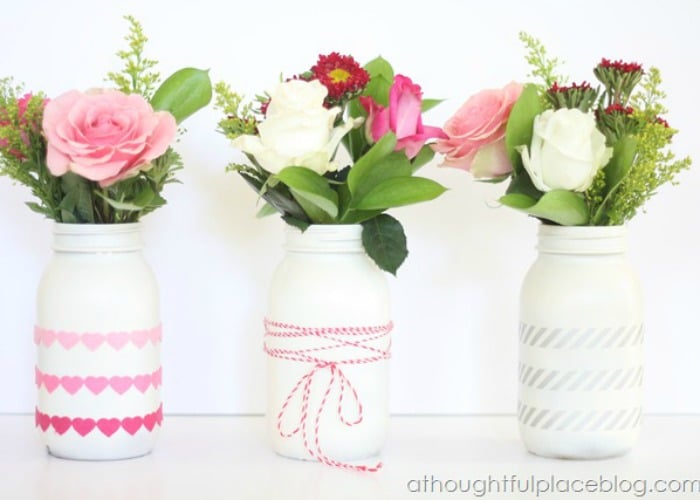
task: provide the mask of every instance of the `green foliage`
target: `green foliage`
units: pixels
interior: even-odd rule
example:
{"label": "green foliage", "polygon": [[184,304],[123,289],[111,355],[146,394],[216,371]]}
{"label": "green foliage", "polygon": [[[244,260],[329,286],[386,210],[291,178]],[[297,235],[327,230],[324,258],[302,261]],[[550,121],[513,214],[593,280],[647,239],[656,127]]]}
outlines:
{"label": "green foliage", "polygon": [[637,136],[638,144],[636,159],[628,174],[620,184],[615,195],[611,200],[607,213],[610,225],[617,225],[622,224],[631,219],[643,205],[647,201],[655,194],[660,186],[668,182],[674,183],[677,174],[691,166],[691,159],[687,157],[679,160],[675,160],[675,154],[667,148],[672,136],[675,131],[662,124],[654,122],[648,122]]}
{"label": "green foliage", "polygon": [[554,190],[546,193],[538,200],[523,194],[517,193],[504,195],[499,201],[504,205],[519,210],[543,220],[552,222],[556,224],[569,226],[584,225],[589,221],[588,209],[584,199],[580,194],[564,190]]}
{"label": "green foliage", "polygon": [[277,173],[277,178],[288,186],[295,199],[305,210],[307,214],[314,222],[321,223],[331,222],[338,216],[338,194],[329,185],[326,179],[308,168],[300,167],[288,167]]}
{"label": "green foliage", "polygon": [[533,133],[533,123],[536,116],[542,113],[545,109],[540,98],[538,96],[537,87],[531,84],[526,84],[520,96],[512,108],[506,127],[505,143],[506,147],[506,151],[513,166],[514,173],[518,174],[523,171],[523,165],[521,156],[517,148],[524,145],[528,146],[531,144]]}
{"label": "green foliage", "polygon": [[605,225],[609,224],[608,210],[612,199],[622,182],[628,175],[636,157],[638,146],[638,140],[633,136],[624,136],[614,145],[612,158],[606,166],[598,172],[591,186],[585,193],[590,215],[590,225]]}
{"label": "green foliage", "polygon": [[[629,221],[638,211],[657,191],[660,186],[669,182],[673,184],[677,175],[682,171],[690,167],[692,161],[689,157],[678,159],[669,148],[672,138],[676,131],[659,120],[659,116],[667,111],[662,101],[666,96],[660,87],[662,82],[659,69],[652,67],[641,78],[638,91],[631,96],[629,101],[635,111],[631,118],[637,124],[635,133],[629,139],[623,138],[615,146],[615,154],[605,170],[605,197],[595,208],[593,224],[619,225]],[[594,202],[600,200],[600,183],[594,184],[591,196]]]}
{"label": "green foliage", "polygon": [[123,17],[129,23],[129,32],[124,38],[128,45],[128,50],[120,50],[116,54],[122,61],[124,65],[121,71],[108,73],[107,80],[115,84],[118,89],[125,93],[133,93],[138,94],[149,100],[159,78],[159,72],[150,71],[157,65],[157,61],[144,57],[144,51],[145,45],[148,39],[144,33],[141,23],[132,16],[128,15]]}
{"label": "green foliage", "polygon": [[397,177],[399,176],[386,179],[379,183],[360,200],[355,206],[357,210],[383,210],[394,207],[398,207],[432,200],[444,193],[446,189],[438,183],[430,179],[412,176],[402,177]]}
{"label": "green foliage", "polygon": [[362,239],[363,245],[369,257],[373,259],[380,269],[395,275],[398,269],[407,257],[408,253],[405,234],[402,226],[399,221],[387,214],[381,214],[362,223],[363,228],[362,235]]}
{"label": "green foliage", "polygon": [[563,62],[556,58],[549,58],[546,49],[540,40],[532,36],[525,32],[519,32],[519,38],[527,50],[526,60],[531,67],[531,72],[527,75],[540,79],[545,83],[537,85],[541,95],[555,83],[564,84],[569,79],[561,74],[557,73],[559,65]]}
{"label": "green foliage", "polygon": [[599,96],[600,88],[593,88],[585,84],[581,85],[573,85],[570,87],[559,88],[555,87],[551,88],[545,92],[545,98],[552,109],[561,109],[565,108],[572,109],[578,109],[585,113],[591,110],[597,103]]}
{"label": "green foliage", "polygon": [[151,99],[151,104],[154,110],[162,110],[171,113],[179,124],[190,116],[210,103],[212,96],[212,85],[207,71],[194,68],[184,68],[175,72],[162,83]]}
{"label": "green foliage", "polygon": [[229,85],[224,82],[219,82],[214,86],[215,94],[215,109],[221,110],[225,116],[218,123],[219,131],[225,135],[228,139],[232,140],[242,135],[251,135],[256,133],[257,129],[257,118],[253,110],[253,104],[249,103],[243,104],[243,96],[233,91]]}
{"label": "green foliage", "polygon": [[15,85],[11,78],[0,79],[0,175],[8,177],[14,182],[27,186],[38,201],[27,204],[30,209],[47,217],[60,220],[61,211],[59,207],[63,196],[60,179],[50,174],[45,164],[46,150],[46,142],[41,130],[45,95],[38,93],[30,98],[23,113],[20,110],[18,100],[23,97],[24,91],[21,85]]}

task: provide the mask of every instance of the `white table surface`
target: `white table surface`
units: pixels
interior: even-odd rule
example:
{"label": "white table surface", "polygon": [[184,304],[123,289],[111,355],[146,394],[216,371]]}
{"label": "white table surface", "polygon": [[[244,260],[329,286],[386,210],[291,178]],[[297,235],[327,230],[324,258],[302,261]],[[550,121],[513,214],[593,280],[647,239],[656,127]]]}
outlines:
{"label": "white table surface", "polygon": [[[545,459],[528,454],[519,441],[515,417],[509,416],[392,417],[388,442],[383,453],[384,469],[377,473],[360,473],[337,470],[312,462],[290,460],[277,456],[266,447],[262,417],[199,417],[167,416],[155,451],[147,457],[115,462],[77,462],[49,457],[42,446],[31,416],[0,416],[0,500],[162,500],[314,499],[355,500],[429,498],[477,498],[474,493],[417,493],[409,491],[409,481],[430,479],[449,480],[499,480],[516,475],[523,481],[533,475],[548,482],[553,474],[557,479],[600,479],[636,481],[637,489],[628,493],[578,494],[544,493],[538,498],[641,498],[642,479],[649,485],[658,479],[697,479],[695,494],[648,494],[643,498],[700,498],[700,416],[646,416],[641,440],[633,451],[621,458],[598,461],[569,461]],[[493,485],[491,493],[482,494],[481,498],[536,498],[535,494],[499,493]]]}

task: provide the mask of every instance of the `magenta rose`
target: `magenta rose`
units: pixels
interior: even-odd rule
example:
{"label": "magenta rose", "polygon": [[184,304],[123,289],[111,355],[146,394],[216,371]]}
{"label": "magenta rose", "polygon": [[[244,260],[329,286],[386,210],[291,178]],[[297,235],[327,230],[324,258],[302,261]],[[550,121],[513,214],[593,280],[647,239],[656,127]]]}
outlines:
{"label": "magenta rose", "polygon": [[470,172],[477,178],[495,178],[508,174],[513,169],[505,148],[505,135],[506,125],[512,108],[522,91],[522,85],[513,81],[501,89],[492,89],[484,90],[469,98],[445,124],[444,130],[448,137],[437,142],[433,150],[445,155],[442,165],[463,169]]}
{"label": "magenta rose", "polygon": [[371,97],[366,96],[360,97],[360,102],[368,114],[366,125],[366,134],[370,142],[375,142],[382,138],[387,132],[391,131],[395,133],[397,138],[396,150],[404,150],[408,158],[414,158],[429,139],[447,137],[439,127],[424,126],[422,122],[422,92],[420,86],[412,82],[409,78],[402,75],[396,75],[389,94],[389,106],[385,108],[379,104]]}
{"label": "magenta rose", "polygon": [[155,112],[149,103],[140,95],[123,93],[115,90],[99,90],[88,92],[70,91],[47,103],[43,118],[43,129],[47,139],[47,167],[53,175],[60,176],[70,171],[90,180],[99,182],[100,186],[106,187],[124,178],[135,175],[141,170],[148,168],[153,160],[165,153],[176,134],[177,128],[175,119],[171,114],[163,111]]}

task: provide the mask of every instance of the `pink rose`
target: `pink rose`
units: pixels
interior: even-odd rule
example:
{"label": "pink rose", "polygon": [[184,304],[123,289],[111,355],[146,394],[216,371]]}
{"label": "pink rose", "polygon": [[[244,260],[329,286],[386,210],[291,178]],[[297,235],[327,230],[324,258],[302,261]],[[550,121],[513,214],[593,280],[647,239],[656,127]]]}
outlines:
{"label": "pink rose", "polygon": [[53,175],[60,176],[70,171],[90,180],[99,182],[100,186],[106,187],[126,177],[132,176],[149,167],[151,161],[164,154],[175,137],[177,128],[175,119],[171,114],[163,111],[155,112],[145,98],[135,94],[128,95],[116,90],[105,90],[88,92],[70,91],[47,103],[44,111],[43,129],[47,139],[47,167]]}
{"label": "pink rose", "polygon": [[439,127],[423,126],[422,121],[422,92],[420,86],[414,83],[407,77],[400,75],[396,75],[389,94],[389,106],[385,108],[379,104],[371,97],[366,96],[360,97],[360,102],[368,114],[366,125],[366,133],[370,142],[376,142],[388,132],[392,131],[396,134],[397,140],[396,150],[404,150],[408,158],[414,158],[429,139],[447,137]]}
{"label": "pink rose", "polygon": [[442,165],[470,171],[477,178],[493,178],[505,175],[512,171],[512,165],[505,150],[505,135],[506,125],[512,108],[522,91],[522,85],[512,81],[502,89],[492,89],[484,90],[469,98],[445,124],[444,129],[449,138],[439,140],[434,147],[435,151],[446,155]]}

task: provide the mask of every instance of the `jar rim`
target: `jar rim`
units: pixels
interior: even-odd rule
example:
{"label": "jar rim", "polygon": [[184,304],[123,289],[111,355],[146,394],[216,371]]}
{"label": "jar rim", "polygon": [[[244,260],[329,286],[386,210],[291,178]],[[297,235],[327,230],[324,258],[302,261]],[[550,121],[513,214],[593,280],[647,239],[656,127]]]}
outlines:
{"label": "jar rim", "polygon": [[289,251],[316,252],[334,252],[363,251],[361,238],[362,234],[362,226],[359,224],[312,224],[304,231],[288,224],[286,228],[285,248]]}
{"label": "jar rim", "polygon": [[541,224],[539,228],[537,250],[542,253],[590,255],[615,254],[625,253],[627,249],[627,227],[623,225],[613,226],[558,226]]}
{"label": "jar rim", "polygon": [[143,245],[141,237],[141,222],[131,223],[89,224],[77,224],[55,223],[53,230],[53,242],[52,247],[55,252],[100,253],[129,252],[140,251]]}
{"label": "jar rim", "polygon": [[94,223],[72,223],[54,222],[54,226],[53,230],[54,234],[58,234],[69,235],[73,234],[77,235],[86,234],[110,234],[129,233],[139,231],[142,226],[141,222],[119,223],[106,223],[102,224]]}

